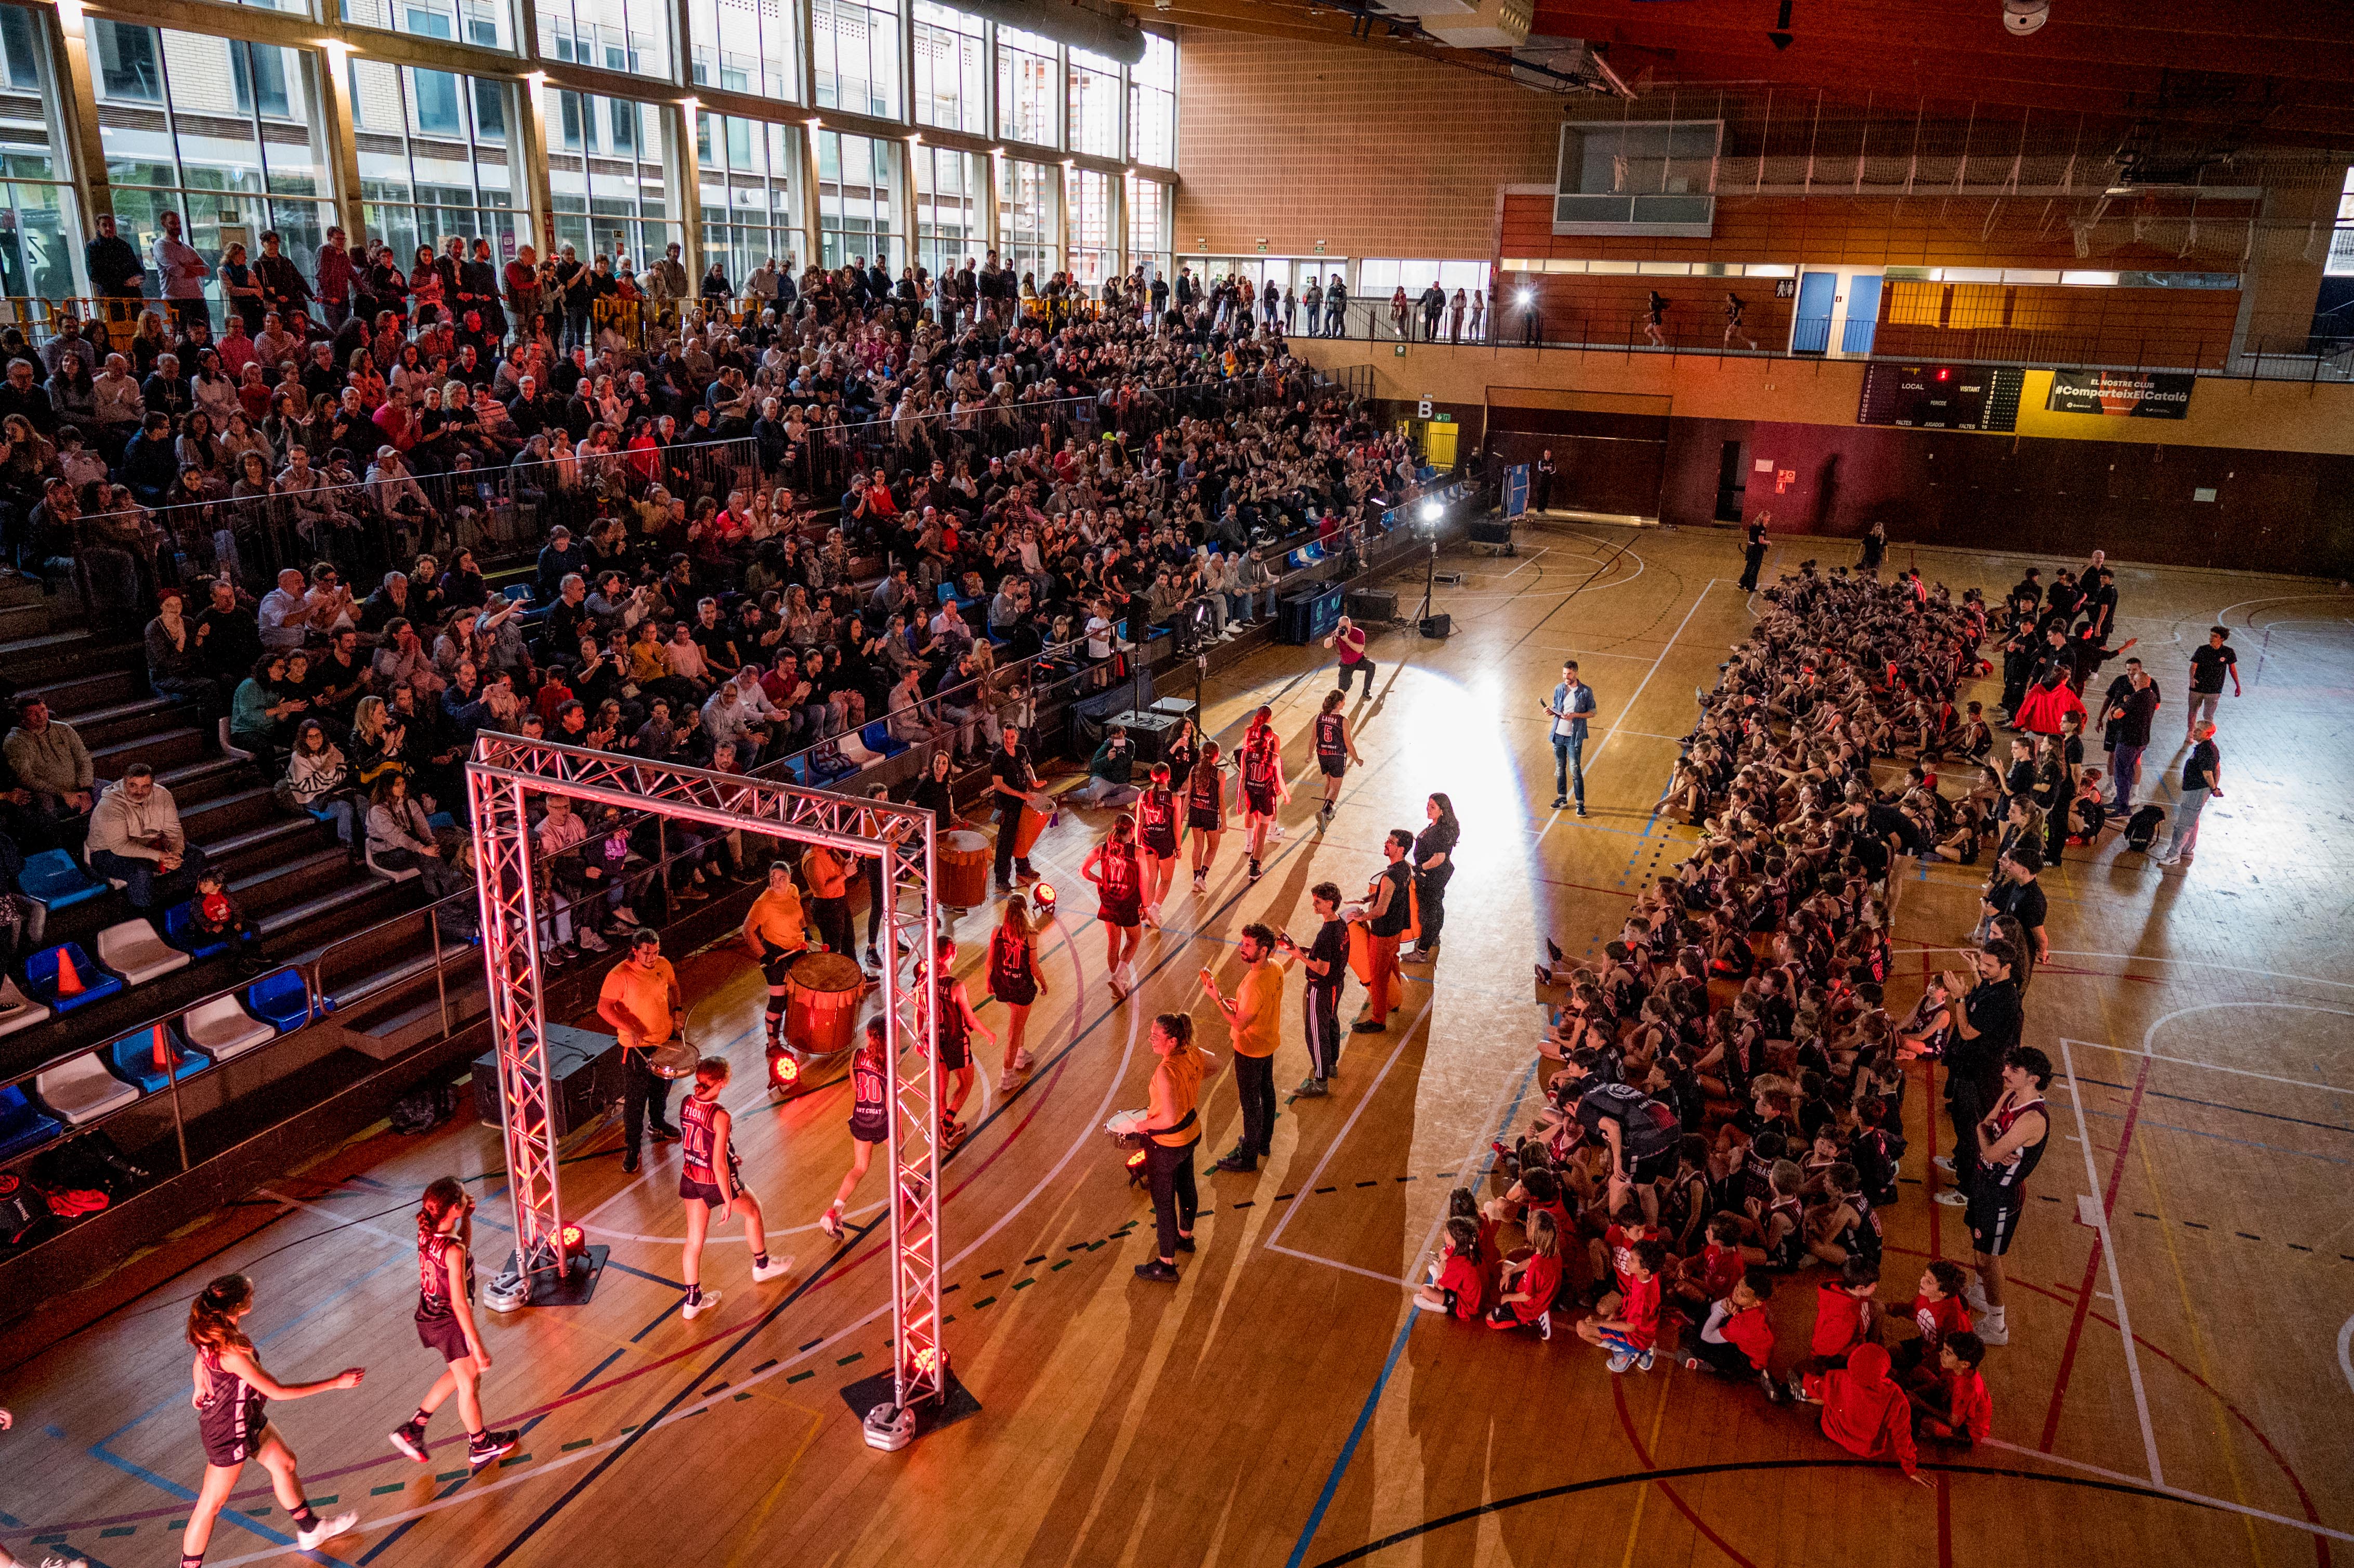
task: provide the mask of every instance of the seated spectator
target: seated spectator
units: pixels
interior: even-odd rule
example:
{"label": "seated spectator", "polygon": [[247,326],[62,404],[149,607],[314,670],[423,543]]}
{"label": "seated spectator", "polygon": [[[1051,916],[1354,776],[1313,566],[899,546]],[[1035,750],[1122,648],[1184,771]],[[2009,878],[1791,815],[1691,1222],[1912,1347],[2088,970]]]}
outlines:
{"label": "seated spectator", "polygon": [[1071,795],[1080,804],[1122,810],[1140,797],[1141,791],[1131,784],[1138,754],[1124,726],[1114,724],[1106,728],[1105,738],[1090,760],[1088,781]]}
{"label": "seated spectator", "polygon": [[359,842],[354,831],[355,809],[350,791],[355,780],[343,751],[329,739],[324,726],[316,718],[304,718],[298,726],[286,771],[277,789],[281,801],[300,810],[328,815],[334,821],[339,842],[358,861]]}
{"label": "seated spectator", "polygon": [[365,826],[368,851],[378,866],[390,871],[417,869],[429,899],[436,902],[459,889],[458,873],[449,863],[422,806],[409,796],[406,775],[393,771],[379,779],[373,789]]}
{"label": "seated spectator", "polygon": [[77,817],[90,812],[95,804],[93,766],[88,751],[71,725],[51,719],[47,703],[39,694],[27,693],[17,697],[17,722],[0,744],[19,788],[30,792],[37,807],[54,818]]}
{"label": "seated spectator", "polygon": [[92,872],[104,878],[123,882],[129,904],[142,911],[170,906],[186,899],[207,863],[200,847],[188,843],[171,792],[157,782],[152,766],[134,762],[126,767],[122,777],[101,792],[91,814],[85,853]]}
{"label": "seated spectator", "polygon": [[293,660],[282,652],[272,652],[260,656],[233,694],[229,717],[231,745],[252,754],[257,769],[272,785],[281,775],[276,758],[292,738],[292,726],[310,705],[289,672]]}

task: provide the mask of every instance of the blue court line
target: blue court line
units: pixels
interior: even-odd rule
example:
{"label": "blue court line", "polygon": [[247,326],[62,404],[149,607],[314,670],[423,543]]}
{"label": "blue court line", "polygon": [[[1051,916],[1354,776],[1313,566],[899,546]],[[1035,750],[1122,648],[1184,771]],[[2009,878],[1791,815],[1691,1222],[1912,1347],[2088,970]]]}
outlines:
{"label": "blue court line", "polygon": [[604,1267],[612,1269],[678,1290],[683,1294],[687,1287],[684,1282],[673,1280],[651,1272],[634,1267],[611,1257],[610,1252]]}
{"label": "blue court line", "polygon": [[[150,1470],[94,1446],[90,1451],[93,1457],[145,1482],[177,1499],[193,1503],[199,1495]],[[272,1544],[290,1549],[296,1547],[295,1538],[264,1526],[238,1508],[224,1506],[217,1517],[216,1525],[228,1524],[241,1528]],[[355,1568],[351,1564],[324,1552],[316,1550],[302,1554],[312,1562],[334,1564],[336,1568]]]}
{"label": "blue court line", "polygon": [[[2146,1090],[2147,1096],[2229,1112],[2342,1133],[2354,1134],[2354,1128],[2251,1108],[2223,1102],[2154,1090]],[[2130,1091],[2133,1086],[2081,1075],[2077,1081],[2123,1091]]]}
{"label": "blue court line", "polygon": [[[2253,1139],[2236,1138],[2210,1131],[2156,1122],[2142,1118],[2137,1125],[2249,1147],[2342,1165],[2354,1165],[2354,1160]],[[2113,1120],[2124,1120],[2119,1114],[2082,1107],[2085,1115]]]}
{"label": "blue court line", "polygon": [[[1288,1561],[1285,1568],[1300,1568],[1310,1544],[1336,1495],[1340,1482],[1367,1429],[1396,1367],[1416,1320],[1424,1314],[1409,1303],[1406,1319],[1399,1330],[1379,1377],[1369,1391],[1360,1413],[1341,1450]],[[1514,1097],[1498,1125],[1510,1127],[1539,1067],[1534,1062],[1525,1072]],[[1491,1149],[1480,1169],[1482,1174],[1492,1169],[1494,1155]]]}

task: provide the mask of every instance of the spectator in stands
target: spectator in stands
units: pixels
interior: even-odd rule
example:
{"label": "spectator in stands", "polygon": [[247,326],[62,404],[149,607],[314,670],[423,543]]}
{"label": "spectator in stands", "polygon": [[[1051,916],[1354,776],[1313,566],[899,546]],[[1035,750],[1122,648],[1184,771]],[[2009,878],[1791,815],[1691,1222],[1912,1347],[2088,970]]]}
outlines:
{"label": "spectator in stands", "polygon": [[355,832],[355,800],[349,792],[355,779],[344,752],[328,736],[325,727],[317,718],[305,718],[298,726],[285,774],[277,788],[280,799],[289,805],[315,815],[323,814],[334,822],[337,838],[356,863],[359,859],[359,842]]}
{"label": "spectator in stands", "polygon": [[392,871],[416,869],[429,899],[436,901],[458,890],[458,874],[448,862],[422,805],[409,796],[407,776],[399,771],[387,771],[374,786],[366,824],[367,852],[380,868]]}
{"label": "spectator in stands", "polygon": [[79,817],[93,810],[94,768],[89,753],[72,726],[51,718],[46,700],[37,694],[26,694],[17,697],[17,722],[0,745],[21,789],[30,791],[38,807],[54,818]]}
{"label": "spectator in stands", "polygon": [[98,235],[85,246],[86,271],[96,292],[102,298],[139,298],[142,294],[143,266],[133,246],[117,234],[117,220],[111,213],[101,213],[97,220]]}
{"label": "spectator in stands", "polygon": [[209,731],[215,719],[227,712],[227,698],[205,664],[199,629],[186,618],[184,595],[177,588],[166,588],[160,596],[158,615],[144,628],[143,641],[150,689],[156,694],[193,706],[197,726]]}
{"label": "spectator in stands", "polygon": [[100,793],[90,816],[85,853],[91,870],[100,876],[122,882],[129,904],[141,911],[169,906],[185,900],[207,865],[203,849],[187,842],[174,799],[148,764],[134,762]]}

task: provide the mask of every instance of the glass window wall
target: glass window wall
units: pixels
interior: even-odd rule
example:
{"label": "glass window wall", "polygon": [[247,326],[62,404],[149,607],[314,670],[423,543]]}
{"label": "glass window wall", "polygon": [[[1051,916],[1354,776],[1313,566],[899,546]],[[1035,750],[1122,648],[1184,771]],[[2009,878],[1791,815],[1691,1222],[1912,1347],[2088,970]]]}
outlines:
{"label": "glass window wall", "polygon": [[895,278],[905,262],[905,238],[896,222],[896,145],[885,140],[822,130],[818,132],[820,264],[831,270],[863,259],[870,264],[879,260]]}
{"label": "glass window wall", "polygon": [[697,151],[705,266],[717,260],[739,295],[746,279],[765,260],[773,259],[780,271],[796,275],[808,256],[800,194],[801,132],[795,127],[705,112],[697,115]]}
{"label": "glass window wall", "polygon": [[1144,58],[1129,69],[1128,154],[1131,161],[1158,167],[1173,167],[1176,161],[1176,45],[1171,40],[1148,32]]}
{"label": "glass window wall", "polygon": [[899,66],[900,18],[895,5],[868,6],[854,0],[812,0],[811,13],[817,105],[883,119],[902,119]]}
{"label": "glass window wall", "polygon": [[921,125],[986,136],[986,91],[987,46],[982,20],[925,0],[917,0],[913,20],[914,122]]}
{"label": "glass window wall", "polygon": [[1056,45],[1050,39],[1000,24],[995,30],[997,51],[998,133],[1001,138],[1047,146],[1058,146],[1057,108],[1062,97]]}
{"label": "glass window wall", "polygon": [[1039,286],[1059,269],[1058,231],[1059,169],[1056,165],[1003,157],[996,163],[1000,260]]}
{"label": "glass window wall", "polygon": [[987,192],[981,177],[981,156],[947,149],[918,145],[914,149],[917,263],[936,278],[960,266],[968,256],[980,260],[985,252],[984,218]]}

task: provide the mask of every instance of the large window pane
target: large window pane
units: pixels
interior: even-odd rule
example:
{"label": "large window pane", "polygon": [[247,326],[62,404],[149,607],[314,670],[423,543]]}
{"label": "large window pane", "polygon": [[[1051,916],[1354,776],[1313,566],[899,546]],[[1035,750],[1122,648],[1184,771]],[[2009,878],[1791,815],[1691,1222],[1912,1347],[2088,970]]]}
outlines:
{"label": "large window pane", "polygon": [[1070,204],[1069,241],[1069,270],[1079,282],[1098,287],[1117,268],[1118,258],[1112,216],[1112,176],[1093,170],[1071,169],[1067,176]]}
{"label": "large window pane", "polygon": [[854,0],[811,0],[811,48],[818,105],[885,119],[901,119],[898,54],[899,17],[895,5],[868,6]]}
{"label": "large window pane", "polygon": [[567,92],[550,86],[544,90],[544,114],[547,127],[548,160],[558,245],[572,244],[582,261],[598,253],[628,260],[638,270],[663,256],[669,243],[680,242],[680,228],[667,198],[656,110],[636,101]]}
{"label": "large window pane", "polygon": [[405,270],[412,267],[419,246],[439,247],[446,238],[489,238],[502,265],[527,242],[527,214],[515,209],[512,175],[504,141],[504,90],[502,84],[440,72],[398,68],[378,60],[353,58],[350,89],[368,234],[386,240]]}
{"label": "large window pane", "polygon": [[1056,46],[1051,39],[1001,25],[996,29],[999,134],[1002,138],[1048,146],[1059,145],[1055,113],[1062,95]]}
{"label": "large window pane", "polygon": [[830,270],[862,260],[881,261],[895,276],[905,263],[905,238],[896,232],[895,218],[896,144],[886,141],[828,131],[817,132],[820,221],[820,262]]}
{"label": "large window pane", "polygon": [[1069,50],[1067,120],[1069,151],[1098,156],[1116,157],[1121,154],[1119,122],[1120,88],[1119,63],[1076,48]]}
{"label": "large window pane", "polygon": [[1033,283],[1042,285],[1059,267],[1056,241],[1060,170],[1058,166],[1004,157],[998,161],[999,241],[1002,260]]}
{"label": "large window pane", "polygon": [[794,127],[704,113],[698,116],[697,148],[705,259],[723,260],[730,284],[740,296],[747,279],[765,260],[773,260],[780,271],[795,275],[807,254],[800,204],[801,132]]}
{"label": "large window pane", "polygon": [[1154,275],[1164,278],[1172,276],[1171,259],[1169,187],[1161,183],[1134,175],[1126,177],[1129,265],[1132,270],[1140,266],[1147,268],[1148,280]]}
{"label": "large window pane", "polygon": [[985,135],[985,53],[984,25],[980,19],[924,0],[917,0],[913,16],[913,67],[915,91],[912,118],[918,124]]}
{"label": "large window pane", "polygon": [[1172,40],[1147,33],[1145,58],[1129,71],[1129,157],[1136,162],[1159,167],[1175,166],[1176,111],[1176,46]]}
{"label": "large window pane", "polygon": [[80,293],[74,267],[80,242],[72,215],[79,210],[57,178],[69,165],[58,151],[63,144],[62,128],[56,120],[58,95],[49,90],[53,78],[45,37],[26,10],[13,5],[0,7],[0,62],[9,91],[0,95],[0,174],[8,177],[0,185],[0,291],[11,296],[67,297]]}
{"label": "large window pane", "polygon": [[936,277],[960,267],[967,256],[980,260],[984,253],[983,216],[987,192],[981,176],[981,157],[947,149],[918,146],[915,150],[917,264]]}
{"label": "large window pane", "polygon": [[[433,38],[456,39],[503,49],[513,48],[511,13],[504,0],[338,0],[339,14],[345,22]],[[300,0],[281,0],[286,8],[302,9]]]}
{"label": "large window pane", "polygon": [[795,102],[800,98],[800,75],[794,48],[794,6],[787,0],[689,0],[692,79],[695,84]]}
{"label": "large window pane", "polygon": [[671,77],[670,19],[663,0],[537,0],[537,43],[542,57],[663,79]]}

